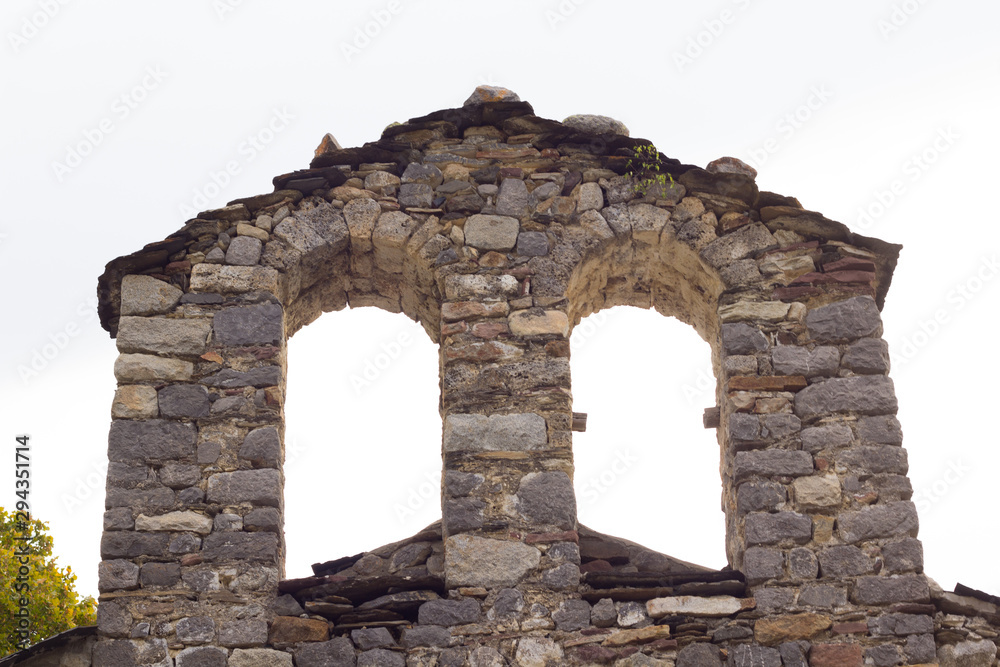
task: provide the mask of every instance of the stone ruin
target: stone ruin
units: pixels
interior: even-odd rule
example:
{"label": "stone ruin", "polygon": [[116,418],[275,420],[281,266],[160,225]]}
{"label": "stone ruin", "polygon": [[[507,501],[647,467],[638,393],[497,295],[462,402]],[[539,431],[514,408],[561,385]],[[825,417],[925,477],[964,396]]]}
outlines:
{"label": "stone ruin", "polygon": [[[662,157],[660,185],[630,164],[637,147],[650,145],[613,120],[595,115],[546,120],[510,91],[482,87],[464,105],[387,127],[378,141],[345,150],[327,134],[308,169],[274,178],[275,191],[201,213],[171,236],[109,263],[99,283],[101,321],[118,345],[99,589],[98,627],[48,652],[40,644],[25,663],[75,651],[81,665],[208,667],[453,667],[589,665],[705,667],[836,667],[913,665],[996,666],[1000,599],[966,587],[947,593],[926,576],[880,315],[901,246],[858,235],[787,196],[757,190],[754,169],[730,157],[701,168]],[[282,463],[287,340],[326,311],[374,306],[415,319],[439,347],[443,447],[442,520],[399,542],[317,565],[311,578],[284,580]],[[705,412],[705,426],[718,431],[728,567],[715,572],[578,525],[573,485],[572,431],[585,428],[585,415],[572,412],[569,333],[585,316],[618,305],[652,308],[690,324],[711,347],[718,405]]]}

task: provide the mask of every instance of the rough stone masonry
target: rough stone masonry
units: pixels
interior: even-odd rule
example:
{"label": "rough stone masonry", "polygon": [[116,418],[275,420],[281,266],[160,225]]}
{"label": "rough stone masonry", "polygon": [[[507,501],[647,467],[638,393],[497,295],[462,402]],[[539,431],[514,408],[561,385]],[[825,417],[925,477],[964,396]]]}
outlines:
{"label": "rough stone masonry", "polygon": [[[757,190],[754,169],[730,157],[700,168],[664,157],[665,184],[644,186],[628,165],[641,141],[617,121],[595,115],[546,120],[510,91],[482,87],[464,105],[389,126],[376,142],[347,150],[325,137],[308,169],[274,178],[275,191],[199,214],[174,234],[109,263],[99,283],[101,320],[118,344],[100,580],[98,640],[78,664],[195,667],[320,666],[455,667],[577,665],[710,667],[996,665],[1000,600],[971,589],[945,593],[926,576],[880,313],[901,246],[858,235],[789,197]],[[443,476],[442,521],[399,543],[317,565],[314,577],[283,581],[283,411],[287,338],[326,311],[372,305],[417,320],[440,349]],[[570,332],[585,316],[621,304],[653,309],[687,322],[710,344],[717,381],[717,407],[706,412],[706,425],[718,429],[729,567],[711,571],[579,526],[573,487]]]}

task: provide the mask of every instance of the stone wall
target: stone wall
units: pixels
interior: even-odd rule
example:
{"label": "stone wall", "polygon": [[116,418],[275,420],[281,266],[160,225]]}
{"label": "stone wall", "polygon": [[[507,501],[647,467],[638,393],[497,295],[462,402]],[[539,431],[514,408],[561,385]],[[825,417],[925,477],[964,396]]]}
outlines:
{"label": "stone wall", "polygon": [[[578,115],[560,123],[540,117],[508,91],[480,88],[465,105],[387,128],[378,142],[343,150],[328,134],[309,169],[275,178],[275,191],[202,213],[170,237],[110,263],[99,284],[102,321],[120,348],[111,430],[95,664],[200,666],[319,665],[807,665],[995,665],[998,602],[942,593],[925,574],[880,314],[900,247],[858,235],[787,197],[757,190],[753,169],[729,157],[700,168],[663,158],[670,182],[646,188],[626,172],[634,148],[645,144],[611,119]],[[327,565],[307,580],[283,581],[283,405],[287,339],[321,312],[371,305],[417,320],[440,349],[443,454],[442,523],[407,541]],[[618,304],[655,309],[691,324],[713,349],[718,405],[706,413],[706,426],[718,428],[729,569],[714,573],[585,529],[577,524],[573,485],[570,332],[583,317]]]}

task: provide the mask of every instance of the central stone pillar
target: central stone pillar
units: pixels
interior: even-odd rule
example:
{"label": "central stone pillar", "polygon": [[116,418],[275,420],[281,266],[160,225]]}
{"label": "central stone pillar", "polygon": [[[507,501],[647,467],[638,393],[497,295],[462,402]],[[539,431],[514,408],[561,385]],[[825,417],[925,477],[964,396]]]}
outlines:
{"label": "central stone pillar", "polygon": [[572,410],[570,388],[568,318],[557,306],[565,301],[553,299],[555,307],[542,307],[529,295],[530,281],[526,271],[513,270],[499,275],[452,275],[445,278],[446,301],[442,307],[441,364],[444,467],[442,501],[446,583],[448,588],[469,587],[502,588],[537,582],[566,591],[579,585],[579,557],[571,443]]}

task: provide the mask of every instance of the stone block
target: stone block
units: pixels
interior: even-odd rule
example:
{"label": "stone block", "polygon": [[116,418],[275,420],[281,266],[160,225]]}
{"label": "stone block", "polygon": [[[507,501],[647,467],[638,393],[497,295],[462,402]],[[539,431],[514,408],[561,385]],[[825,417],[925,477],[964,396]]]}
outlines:
{"label": "stone block", "polygon": [[676,615],[703,617],[719,617],[728,616],[753,608],[754,602],[751,598],[737,598],[729,596],[714,596],[710,597],[690,596],[673,596],[651,599],[646,604],[646,609],[649,617],[656,619]]}
{"label": "stone block", "polygon": [[109,641],[99,642],[94,645],[93,654],[94,665],[101,665],[130,667],[139,665],[137,647],[131,640],[118,639]]}
{"label": "stone block", "polygon": [[537,548],[518,542],[477,537],[472,535],[463,534],[448,537],[445,543],[445,575],[448,588],[453,588],[458,586],[509,587],[517,584],[538,567],[542,554]]}
{"label": "stone block", "polygon": [[408,240],[419,225],[418,221],[406,214],[398,211],[389,211],[381,214],[372,233],[372,242],[374,249],[374,258],[376,266],[380,269],[391,274],[400,274],[403,270],[403,264],[406,258],[405,247]]}
{"label": "stone block", "polygon": [[825,476],[815,476],[801,477],[795,480],[792,485],[797,508],[803,509],[835,507],[840,507],[842,499],[841,485],[839,479],[835,474]]}
{"label": "stone block", "polygon": [[727,265],[734,261],[747,258],[769,248],[777,245],[776,240],[764,225],[759,223],[751,223],[740,228],[713,241],[701,251],[701,257],[712,266],[718,269]]}
{"label": "stone block", "polygon": [[387,629],[383,627],[377,628],[365,628],[352,630],[350,634],[352,640],[357,648],[364,651],[376,648],[382,648],[395,646],[396,642]]}
{"label": "stone block", "polygon": [[140,569],[140,586],[143,588],[170,588],[176,586],[180,580],[180,565],[177,563],[167,563],[147,562],[142,565]]}
{"label": "stone block", "polygon": [[898,575],[889,577],[877,576],[865,576],[858,579],[851,596],[852,601],[858,604],[869,605],[882,605],[905,602],[915,602],[920,603],[927,602],[930,598],[930,594],[927,579],[922,575]]}
{"label": "stone block", "polygon": [[805,586],[801,591],[797,601],[799,606],[810,607],[832,608],[839,607],[847,604],[847,593],[842,589],[834,586],[822,585],[816,585],[814,586]]}
{"label": "stone block", "polygon": [[760,618],[756,622],[754,628],[754,637],[757,642],[767,645],[774,645],[789,641],[811,639],[830,627],[832,623],[830,617],[824,614],[808,612],[781,616]]}
{"label": "stone block", "polygon": [[784,375],[801,375],[808,378],[819,376],[829,376],[836,375],[840,365],[840,354],[838,348],[831,346],[819,346],[812,350],[794,345],[779,345],[772,350],[772,363],[776,373]]}
{"label": "stone block", "polygon": [[529,214],[529,194],[525,182],[519,178],[507,178],[502,180],[499,188],[496,205],[496,211],[501,216],[507,216],[516,219]]}
{"label": "stone block", "polygon": [[835,343],[849,341],[868,336],[878,332],[881,326],[881,320],[878,308],[873,298],[869,296],[858,296],[810,310],[806,317],[806,323],[809,334],[814,341],[821,343]]}
{"label": "stone block", "polygon": [[218,473],[210,477],[208,483],[208,501],[225,505],[243,503],[280,507],[282,496],[280,473],[275,469],[260,469],[258,470],[245,470],[228,473]]}
{"label": "stone block", "polygon": [[134,521],[131,508],[125,507],[117,507],[119,508],[109,509],[104,513],[103,522],[103,529],[107,531],[130,530],[134,529]]}
{"label": "stone block", "polygon": [[728,429],[730,438],[737,440],[751,441],[758,440],[761,435],[761,430],[760,420],[757,415],[741,413],[734,413],[729,416],[728,423]]}
{"label": "stone block", "polygon": [[237,371],[233,369],[224,369],[204,379],[203,382],[209,386],[223,388],[234,388],[251,386],[256,387],[266,387],[280,385],[282,376],[281,367],[274,365],[256,367],[244,372]]}
{"label": "stone block", "polygon": [[723,664],[719,648],[715,645],[704,643],[692,643],[680,649],[677,656],[676,667],[722,667]]}
{"label": "stone block", "polygon": [[810,667],[863,667],[863,647],[858,644],[840,644],[813,644],[809,652],[809,661]]}
{"label": "stone block", "polygon": [[158,415],[157,392],[153,387],[142,385],[122,385],[116,391],[112,406],[112,417],[116,419],[147,419],[154,418]]}
{"label": "stone block", "polygon": [[484,475],[473,473],[468,473],[452,470],[446,470],[444,477],[444,484],[445,494],[452,497],[459,497],[468,495],[480,486],[485,480]]}
{"label": "stone block", "polygon": [[905,475],[908,469],[907,452],[902,447],[887,445],[865,446],[847,449],[837,453],[836,458],[837,465],[847,471],[854,473],[862,473],[866,472],[871,474],[886,473]]}
{"label": "stone block", "polygon": [[246,460],[259,467],[278,467],[281,459],[281,443],[277,428],[272,426],[268,426],[251,430],[243,441],[238,454],[240,459]]}
{"label": "stone block", "polygon": [[228,647],[241,647],[264,646],[268,640],[268,625],[266,621],[257,619],[241,619],[243,620],[226,621],[219,626],[218,639],[220,645]]}
{"label": "stone block", "polygon": [[322,642],[329,640],[329,625],[327,621],[310,618],[303,618],[287,616],[277,616],[271,624],[269,638],[269,643],[277,645],[304,642]]}
{"label": "stone block", "polygon": [[359,654],[357,660],[357,667],[406,667],[406,658],[400,653],[381,648],[376,648]]}
{"label": "stone block", "polygon": [[936,658],[936,643],[932,634],[927,634],[923,635],[911,635],[907,637],[904,649],[904,653],[909,664],[921,664],[932,663]]}
{"label": "stone block", "polygon": [[762,428],[761,437],[767,439],[780,439],[795,435],[801,431],[801,420],[797,417],[790,414],[778,413],[776,414],[764,414],[761,418]]}
{"label": "stone block", "polygon": [[751,545],[766,544],[774,544],[785,541],[791,541],[801,543],[808,542],[812,536],[812,520],[807,516],[788,511],[772,513],[751,513],[746,516],[746,542]]}
{"label": "stone block", "polygon": [[569,321],[567,316],[564,312],[556,310],[528,309],[515,312],[508,319],[511,333],[518,336],[553,335],[569,336]]}
{"label": "stone block", "polygon": [[114,488],[109,486],[105,499],[105,508],[128,507],[141,512],[152,513],[171,508],[176,500],[175,494],[171,489],[161,486],[152,488],[130,489]]}
{"label": "stone block", "polygon": [[247,513],[243,519],[243,529],[249,532],[264,531],[280,534],[282,525],[281,516],[277,508],[266,507],[264,508],[257,508]]}
{"label": "stone block", "polygon": [[[375,200],[368,198],[358,198],[347,202],[343,210],[344,217],[349,230],[351,250],[355,253],[363,253],[373,251],[372,235],[381,212],[381,208]],[[415,206],[401,201],[402,206]],[[404,185],[403,188],[412,187]]]}
{"label": "stone block", "polygon": [[262,266],[242,266],[202,263],[192,266],[190,291],[200,293],[239,294],[256,291],[264,291],[273,294],[279,294],[279,272],[274,268]]}
{"label": "stone block", "polygon": [[723,347],[728,354],[735,355],[750,355],[768,350],[769,344],[767,338],[757,327],[744,323],[722,324],[722,335]]}
{"label": "stone block", "polygon": [[436,166],[432,164],[423,164],[416,162],[411,162],[407,166],[401,178],[401,184],[416,183],[425,184],[436,187],[443,182],[443,177],[440,169]]}
{"label": "stone block", "polygon": [[160,413],[164,418],[183,418],[196,419],[205,417],[210,414],[211,404],[208,391],[204,386],[196,384],[174,384],[159,390],[157,399]]}
{"label": "stone block", "polygon": [[737,493],[737,513],[744,514],[751,512],[770,511],[777,509],[787,498],[787,493],[784,486],[780,483],[762,480],[754,480],[740,484]]}
{"label": "stone block", "polygon": [[762,476],[794,476],[811,475],[814,471],[813,456],[807,452],[797,450],[768,449],[740,452],[735,455],[734,474],[738,481],[755,475]]}
{"label": "stone block", "polygon": [[888,374],[890,366],[888,343],[882,339],[872,338],[863,338],[851,344],[845,353],[841,362],[843,367],[858,374]]}
{"label": "stone block", "polygon": [[211,533],[213,522],[211,518],[193,511],[176,511],[157,516],[148,516],[141,514],[135,519],[135,529],[139,531],[157,531],[192,532],[204,535]]}
{"label": "stone block", "polygon": [[121,304],[120,315],[125,316],[143,316],[161,314],[171,311],[177,305],[183,294],[181,290],[170,284],[152,277],[143,275],[124,275],[121,282]]}
{"label": "stone block", "polygon": [[176,659],[176,667],[227,667],[228,653],[226,650],[218,647],[193,647],[184,649],[177,654]]}
{"label": "stone block", "polygon": [[724,323],[747,321],[779,322],[785,319],[789,312],[790,304],[777,301],[738,301],[732,304],[720,306],[718,312],[720,320]]}
{"label": "stone block", "polygon": [[782,667],[782,655],[778,649],[756,645],[740,644],[731,648],[729,652],[732,660],[735,665],[752,665],[755,667]]}
{"label": "stone block", "polygon": [[211,617],[205,616],[197,616],[195,617],[187,617],[179,619],[175,626],[175,631],[177,640],[186,644],[204,644],[212,642],[215,636],[215,622]]}
{"label": "stone block", "polygon": [[[293,659],[292,654],[286,652],[263,648],[238,648],[233,651],[228,663],[228,667],[293,667]],[[328,663],[322,667],[339,667],[334,663]],[[300,663],[298,667],[310,667],[310,663]],[[313,667],[319,667],[319,663],[313,663]]]}
{"label": "stone block", "polygon": [[603,191],[598,183],[584,183],[580,185],[579,196],[577,207],[578,212],[583,213],[587,211],[600,211],[604,206],[604,196]]}
{"label": "stone block", "polygon": [[792,578],[798,580],[807,580],[814,579],[818,576],[819,568],[818,562],[816,557],[812,550],[807,548],[796,548],[788,552],[788,562],[789,572]]}
{"label": "stone block", "polygon": [[801,431],[801,438],[803,450],[813,453],[823,450],[834,449],[847,446],[854,442],[853,435],[850,426],[843,424],[829,424],[821,426],[806,428]]}
{"label": "stone block", "polygon": [[886,416],[865,417],[858,419],[858,434],[862,442],[866,444],[902,445],[902,439],[901,426],[896,416]]}
{"label": "stone block", "polygon": [[120,318],[117,339],[117,347],[120,352],[138,354],[144,353],[183,356],[199,356],[205,352],[211,327],[209,319],[176,319],[124,316]]}
{"label": "stone block", "polygon": [[210,533],[204,540],[202,555],[206,562],[251,560],[266,562],[275,562],[278,555],[278,536],[272,533],[266,532],[247,533],[239,532]]}
{"label": "stone block", "polygon": [[581,630],[589,626],[591,614],[591,605],[587,602],[583,600],[565,600],[560,605],[558,609],[552,614],[552,618],[556,625],[556,629],[560,631],[571,632]]}
{"label": "stone block", "polygon": [[918,522],[916,509],[913,503],[908,501],[898,501],[841,513],[837,518],[838,532],[844,542],[850,544],[879,538],[900,537],[905,536],[916,537]]}
{"label": "stone block", "polygon": [[454,499],[445,499],[442,510],[445,533],[454,534],[474,530],[483,526],[484,521],[483,514],[486,504],[482,499],[465,497]]}
{"label": "stone block", "polygon": [[284,334],[282,306],[274,303],[264,303],[255,305],[225,308],[214,315],[212,323],[214,334],[214,341],[219,344],[236,346],[245,345],[277,345],[282,342]]}
{"label": "stone block", "polygon": [[148,533],[125,531],[116,531],[103,534],[101,542],[101,554],[104,559],[116,559],[137,558],[142,556],[161,557],[165,555],[170,535],[165,533]]}
{"label": "stone block", "polygon": [[923,570],[923,554],[921,541],[915,538],[905,538],[900,540],[886,543],[881,547],[885,565],[888,571],[896,573],[914,571],[919,572]]}
{"label": "stone block", "polygon": [[544,667],[563,664],[563,650],[555,641],[546,637],[535,637],[529,636],[518,639],[515,655],[516,664],[522,667]]}
{"label": "stone block", "polygon": [[[408,208],[431,208],[434,197],[433,189],[430,185],[414,183],[401,184],[398,196],[398,200],[401,207]],[[357,201],[373,201],[371,200],[354,200]],[[346,215],[346,206],[345,208],[345,217]]]}
{"label": "stone block", "polygon": [[226,253],[225,258],[226,265],[251,266],[257,265],[260,259],[263,247],[263,243],[260,239],[253,236],[238,236],[231,241]]}
{"label": "stone block", "polygon": [[818,559],[820,563],[822,577],[843,578],[866,574],[872,572],[874,565],[873,561],[858,548],[854,546],[845,545],[831,547],[818,552]]}
{"label": "stone block", "polygon": [[558,529],[571,530],[576,528],[576,508],[575,495],[572,482],[567,474],[563,472],[530,473],[522,478],[516,495],[518,511],[533,524],[551,526]]}
{"label": "stone block", "polygon": [[444,452],[467,451],[530,451],[546,449],[548,443],[545,419],[538,414],[530,413],[521,413],[507,415],[453,414],[444,419]]}
{"label": "stone block", "polygon": [[167,463],[159,470],[159,478],[161,483],[166,486],[173,489],[181,489],[197,485],[201,479],[201,467],[197,465],[182,464],[174,463]]}
{"label": "stone block", "polygon": [[[520,224],[516,218],[502,215],[489,215],[477,214],[468,218],[464,227],[465,240],[466,244],[483,250],[510,251],[515,247],[520,229]],[[514,182],[510,178],[503,183]],[[504,186],[500,187],[502,193]]]}
{"label": "stone block", "polygon": [[518,295],[519,285],[518,280],[512,275],[502,275],[498,276],[472,274],[474,275],[449,275],[445,277],[445,288],[446,298],[450,300],[465,300],[472,299],[495,300]]}
{"label": "stone block", "polygon": [[747,578],[747,582],[752,586],[758,585],[770,579],[779,579],[784,576],[785,568],[785,559],[783,553],[778,549],[751,547],[745,550],[743,564],[741,570]]}
{"label": "stone block", "polygon": [[875,636],[906,636],[916,634],[932,633],[934,629],[934,619],[930,616],[917,614],[893,613],[868,620],[869,632]]}
{"label": "stone block", "polygon": [[197,429],[193,424],[156,420],[140,421],[116,420],[112,422],[109,434],[109,459],[114,462],[146,462],[164,460],[179,460],[194,456],[196,452]]}
{"label": "stone block", "polygon": [[[312,285],[326,272],[336,256],[348,248],[350,240],[350,232],[341,212],[328,204],[324,204],[312,209],[298,211],[281,222],[273,229],[273,236],[301,253],[300,275],[302,288]],[[274,290],[269,290],[273,295],[278,293]]]}
{"label": "stone block", "polygon": [[98,566],[98,589],[101,593],[119,590],[132,590],[139,587],[139,566],[129,560],[119,559],[101,561]]}
{"label": "stone block", "polygon": [[937,657],[940,662],[940,667],[991,667],[997,654],[997,646],[994,642],[987,640],[970,640],[959,642],[953,645],[946,645],[939,648],[937,652]]}
{"label": "stone block", "polygon": [[481,605],[476,599],[465,599],[460,601],[452,600],[431,600],[422,604],[418,610],[418,622],[422,625],[453,626],[477,622],[481,614]]}
{"label": "stone block", "polygon": [[581,574],[579,566],[573,563],[563,563],[563,564],[545,571],[542,576],[542,582],[545,586],[554,590],[568,590],[577,588],[580,582]]}
{"label": "stone block", "polygon": [[419,647],[447,647],[451,641],[451,631],[446,627],[431,625],[421,625],[412,627],[404,628],[401,633],[400,643],[407,649]]}
{"label": "stone block", "polygon": [[114,373],[117,380],[121,383],[126,383],[152,381],[186,381],[191,379],[194,371],[194,364],[189,361],[159,357],[145,354],[120,354],[114,365]]}
{"label": "stone block", "polygon": [[881,376],[857,376],[859,377],[835,378],[815,383],[798,392],[795,397],[795,414],[804,419],[842,412],[850,412],[866,415],[877,415],[894,414],[898,408],[892,381],[888,378]]}

